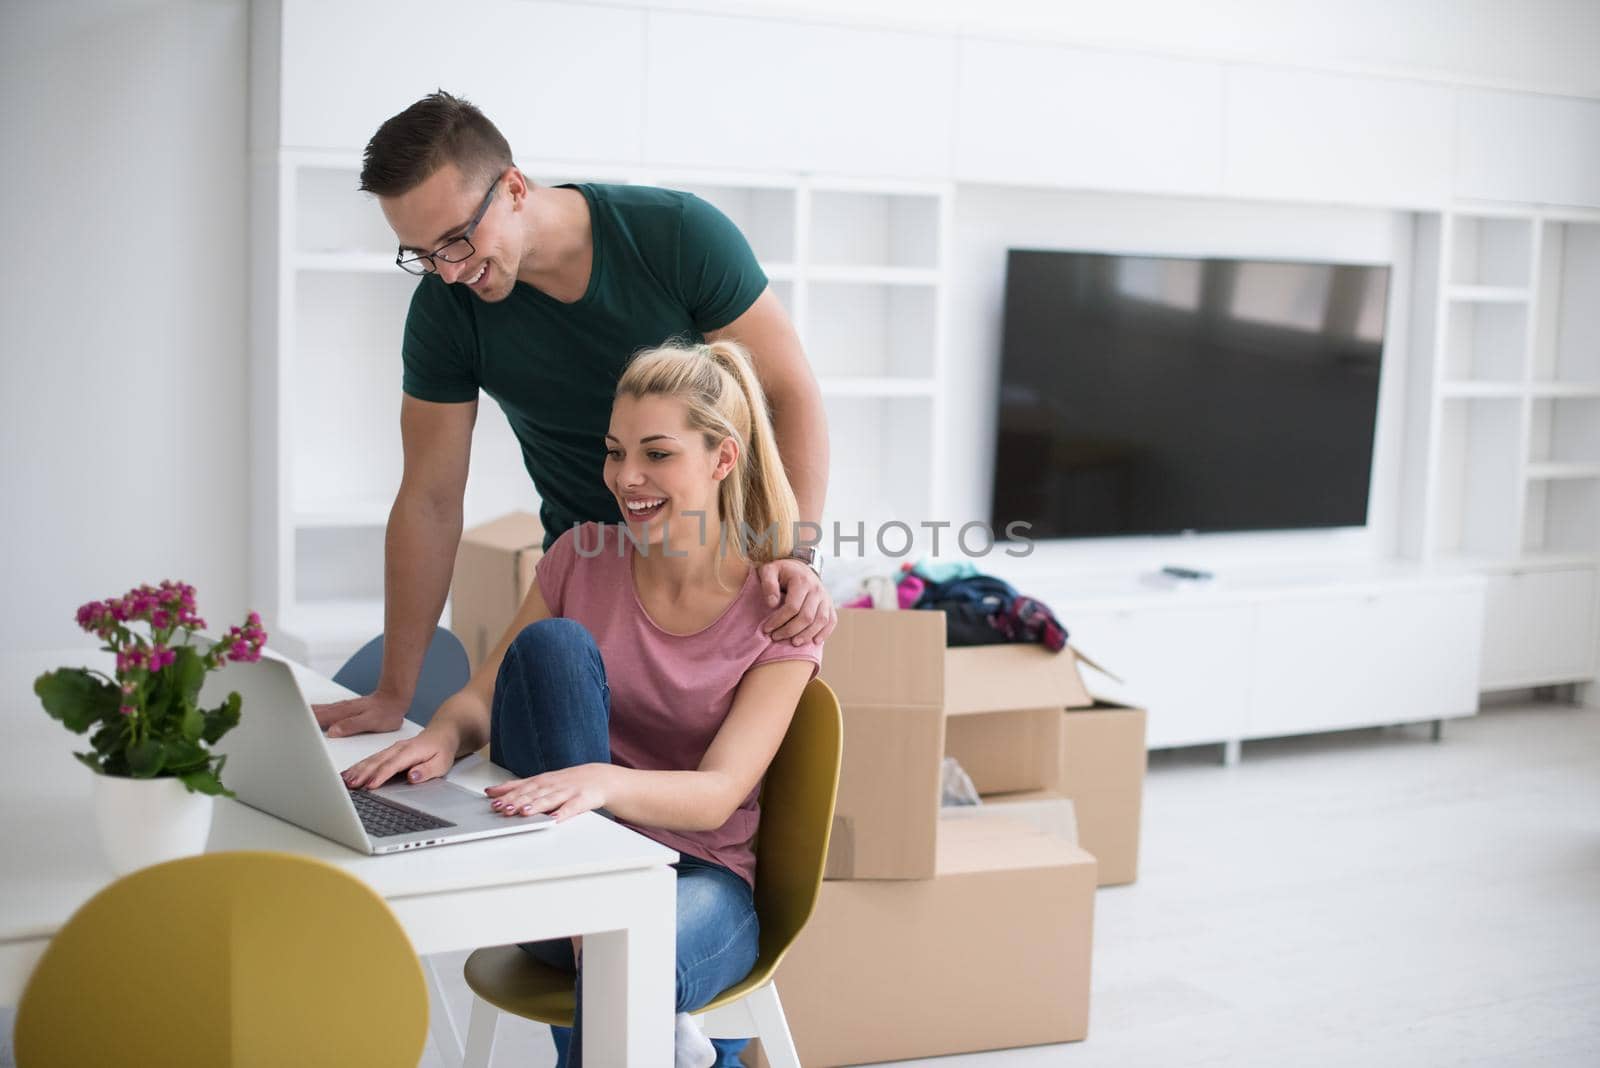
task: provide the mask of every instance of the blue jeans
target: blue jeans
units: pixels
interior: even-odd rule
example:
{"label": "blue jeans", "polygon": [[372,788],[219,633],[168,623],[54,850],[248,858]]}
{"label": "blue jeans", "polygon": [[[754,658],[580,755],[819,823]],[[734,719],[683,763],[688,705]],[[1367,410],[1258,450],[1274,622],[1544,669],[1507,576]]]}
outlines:
{"label": "blue jeans", "polygon": [[[588,632],[575,621],[556,618],[532,624],[519,633],[508,650],[497,677],[492,708],[490,741],[492,761],[521,777],[588,763],[609,763],[610,693],[600,652]],[[751,887],[726,867],[683,854],[677,872],[676,1012],[694,1012],[748,974],[757,959],[759,931]],[[522,944],[523,949],[538,960],[578,976],[575,1028],[552,1027],[559,1068],[581,1064],[582,982],[569,938]],[[746,1040],[715,1040],[718,1066],[738,1066]]]}

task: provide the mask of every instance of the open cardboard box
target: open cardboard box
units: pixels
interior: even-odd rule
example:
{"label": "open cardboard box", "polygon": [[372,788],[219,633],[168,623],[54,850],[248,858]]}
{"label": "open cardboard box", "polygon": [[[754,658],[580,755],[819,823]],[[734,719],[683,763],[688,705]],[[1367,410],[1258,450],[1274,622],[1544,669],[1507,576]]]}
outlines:
{"label": "open cardboard box", "polygon": [[959,759],[982,793],[1053,790],[1060,787],[1061,709],[1093,705],[1080,673],[1079,662],[1093,664],[1071,646],[1059,653],[1024,644],[947,648],[943,612],[845,609],[824,648],[821,675],[839,696],[845,723],[844,758],[826,875],[830,879],[929,879],[935,872],[941,760],[947,753]]}
{"label": "open cardboard box", "polygon": [[[776,972],[775,978],[801,1063],[818,1068],[1080,1040],[1087,1036],[1096,861],[1084,850],[996,807],[938,819],[935,873],[929,880],[825,881],[815,912]],[[766,1064],[755,1045],[745,1055],[746,1064]]]}

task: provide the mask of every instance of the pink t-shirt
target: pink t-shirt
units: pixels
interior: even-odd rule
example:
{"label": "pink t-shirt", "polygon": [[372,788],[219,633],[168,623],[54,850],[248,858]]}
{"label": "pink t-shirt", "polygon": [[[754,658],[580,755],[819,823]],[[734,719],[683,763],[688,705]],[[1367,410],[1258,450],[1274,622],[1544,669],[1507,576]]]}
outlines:
{"label": "pink t-shirt", "polygon": [[[643,770],[695,771],[728,714],[743,675],[757,665],[792,659],[809,660],[813,678],[820,664],[822,645],[775,642],[761,631],[760,624],[770,612],[753,566],[737,596],[714,622],[692,635],[673,635],[654,624],[639,599],[632,578],[633,556],[640,552],[617,524],[586,523],[561,535],[538,562],[536,574],[540,592],[552,615],[578,621],[592,634],[602,655],[611,697],[610,738],[613,764]],[[623,823],[672,849],[728,867],[754,886],[755,859],[753,845],[759,818],[759,782],[731,817],[715,831],[683,832]]]}

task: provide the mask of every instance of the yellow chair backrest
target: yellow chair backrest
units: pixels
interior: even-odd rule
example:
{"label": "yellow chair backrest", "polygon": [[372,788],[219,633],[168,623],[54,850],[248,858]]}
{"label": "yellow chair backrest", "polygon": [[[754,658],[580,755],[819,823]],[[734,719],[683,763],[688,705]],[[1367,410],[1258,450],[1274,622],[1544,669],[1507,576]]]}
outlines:
{"label": "yellow chair backrest", "polygon": [[756,850],[756,907],[761,920],[760,953],[750,976],[737,987],[747,990],[769,977],[814,910],[823,877],[836,800],[842,750],[842,719],[838,700],[828,684],[814,678],[803,693],[784,740],[764,778]]}
{"label": "yellow chair backrest", "polygon": [[14,1029],[18,1068],[100,1065],[224,1066],[389,1065],[415,1067],[426,1043],[428,1002],[420,964],[406,935],[380,896],[354,877],[331,865],[286,853],[238,852],[201,855],[143,869],[115,882],[82,906],[51,941],[23,993]]}

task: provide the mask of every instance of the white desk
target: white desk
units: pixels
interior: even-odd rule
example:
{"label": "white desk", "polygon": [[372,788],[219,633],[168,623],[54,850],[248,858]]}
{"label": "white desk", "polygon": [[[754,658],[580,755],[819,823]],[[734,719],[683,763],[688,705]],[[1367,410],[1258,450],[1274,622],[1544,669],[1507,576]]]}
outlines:
{"label": "white desk", "polygon": [[[376,857],[365,856],[228,799],[219,799],[208,850],[274,850],[310,856],[335,865],[362,879],[386,900],[420,954],[584,934],[585,1054],[599,1064],[670,1065],[673,1060],[675,905],[677,853],[592,812],[544,831]],[[107,666],[105,654],[83,649],[44,654],[10,654],[0,659],[0,932],[0,1005],[14,1005],[49,940],[75,910],[114,878],[99,849],[91,806],[91,774],[70,753],[88,749],[87,736],[74,736],[45,713],[31,687],[35,676],[57,666]],[[396,734],[330,741],[341,765],[389,743]],[[467,781],[486,772],[480,768],[458,769]]]}

